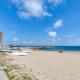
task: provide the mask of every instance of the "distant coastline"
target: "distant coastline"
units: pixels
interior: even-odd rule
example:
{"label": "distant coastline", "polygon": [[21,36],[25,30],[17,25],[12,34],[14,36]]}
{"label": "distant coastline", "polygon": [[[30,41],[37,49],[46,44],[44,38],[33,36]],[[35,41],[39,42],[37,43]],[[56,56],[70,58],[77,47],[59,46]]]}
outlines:
{"label": "distant coastline", "polygon": [[61,51],[59,50],[66,51],[80,51],[80,46],[11,46],[13,47],[26,48],[37,50],[41,50],[52,51]]}

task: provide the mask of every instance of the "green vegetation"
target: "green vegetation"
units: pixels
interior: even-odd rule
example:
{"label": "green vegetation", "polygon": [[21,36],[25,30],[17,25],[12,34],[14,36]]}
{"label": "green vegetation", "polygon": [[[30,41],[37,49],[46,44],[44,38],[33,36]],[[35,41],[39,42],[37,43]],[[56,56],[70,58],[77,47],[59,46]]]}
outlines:
{"label": "green vegetation", "polygon": [[0,63],[2,66],[3,68],[4,66],[4,71],[5,71],[9,79],[10,80],[39,80],[37,79],[36,78],[33,74],[26,72],[28,71],[24,68],[22,69],[19,65],[13,64],[10,63],[10,61],[14,60],[12,59],[7,58],[7,55],[5,54],[0,54]]}

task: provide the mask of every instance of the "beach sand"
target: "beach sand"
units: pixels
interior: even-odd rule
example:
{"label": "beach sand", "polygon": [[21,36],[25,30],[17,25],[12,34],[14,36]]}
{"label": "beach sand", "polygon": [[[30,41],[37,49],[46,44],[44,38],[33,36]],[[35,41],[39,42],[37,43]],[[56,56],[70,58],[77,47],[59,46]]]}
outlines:
{"label": "beach sand", "polygon": [[60,53],[57,51],[34,51],[34,53],[27,56],[9,56],[7,57],[12,57],[14,60],[11,62],[14,64],[24,65],[28,68],[26,69],[31,69],[33,74],[37,77],[38,80],[80,80],[80,52],[69,52],[71,51]]}

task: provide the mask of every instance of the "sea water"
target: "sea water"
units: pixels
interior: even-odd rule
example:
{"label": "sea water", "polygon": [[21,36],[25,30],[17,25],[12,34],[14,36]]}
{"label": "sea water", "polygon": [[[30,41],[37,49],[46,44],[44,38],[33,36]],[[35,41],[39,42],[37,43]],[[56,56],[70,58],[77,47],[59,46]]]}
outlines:
{"label": "sea water", "polygon": [[46,47],[41,50],[45,50],[52,51],[54,50],[58,50],[61,51],[59,50],[68,51],[80,51],[80,46],[48,46],[50,47]]}

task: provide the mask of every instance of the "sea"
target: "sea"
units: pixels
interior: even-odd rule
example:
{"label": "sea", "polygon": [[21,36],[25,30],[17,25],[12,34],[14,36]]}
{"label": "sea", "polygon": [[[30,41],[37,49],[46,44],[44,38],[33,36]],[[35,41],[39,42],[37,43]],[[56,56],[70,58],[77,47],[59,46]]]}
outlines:
{"label": "sea", "polygon": [[50,47],[46,47],[42,48],[42,50],[53,51],[80,51],[80,46],[48,46]]}

